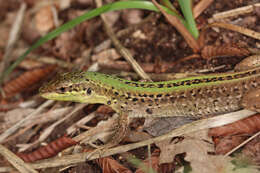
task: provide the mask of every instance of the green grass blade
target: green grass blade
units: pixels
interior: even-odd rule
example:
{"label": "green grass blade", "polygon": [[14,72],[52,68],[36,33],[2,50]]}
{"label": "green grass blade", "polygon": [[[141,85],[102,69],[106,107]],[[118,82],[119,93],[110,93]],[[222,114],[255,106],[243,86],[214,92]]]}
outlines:
{"label": "green grass blade", "polygon": [[197,29],[195,20],[194,20],[192,12],[192,0],[178,0],[178,1],[180,5],[181,9],[186,21],[187,21],[188,29],[193,36],[197,39],[199,35],[198,29]]}
{"label": "green grass blade", "polygon": [[174,7],[170,1],[171,0],[161,0],[161,3],[166,7],[170,9],[177,14],[178,14],[178,12],[175,7]]}
{"label": "green grass blade", "polygon": [[[118,1],[120,2],[116,2],[108,4],[107,4],[99,8],[94,9],[68,22],[39,39],[39,40],[28,49],[27,49],[25,53],[20,56],[12,65],[8,67],[6,71],[4,71],[0,78],[0,83],[1,85],[3,81],[6,76],[7,76],[13,71],[15,67],[19,65],[28,54],[32,51],[48,41],[56,37],[63,32],[64,32],[87,20],[88,20],[100,15],[100,14],[105,13],[111,11],[126,9],[133,9],[133,8],[137,9],[141,9],[159,12],[159,10],[154,6],[152,2],[148,1]],[[169,9],[163,6],[161,7],[169,14],[177,16],[182,22],[187,27],[187,23],[180,16],[173,12]]]}

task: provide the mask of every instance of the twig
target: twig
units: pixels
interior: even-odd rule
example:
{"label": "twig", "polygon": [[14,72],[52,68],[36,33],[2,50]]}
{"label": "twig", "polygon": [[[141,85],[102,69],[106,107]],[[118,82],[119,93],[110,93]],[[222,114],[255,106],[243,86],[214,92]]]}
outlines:
{"label": "twig", "polygon": [[254,38],[258,40],[260,40],[260,33],[246,28],[231,24],[219,22],[217,22],[210,24],[209,27],[218,27],[230,30],[235,31],[250,37]]}
{"label": "twig", "polygon": [[[131,25],[128,27],[118,31],[116,34],[116,37],[121,37],[128,34],[133,31],[138,29],[144,25],[145,23],[149,23],[150,21],[150,23],[154,20],[155,16],[154,13],[151,13],[149,16],[144,19],[139,23]],[[103,49],[99,47],[104,47],[100,45],[105,44],[106,44],[110,45],[111,44],[111,40],[110,39],[106,39],[94,48],[93,51],[96,53],[101,51],[105,49]]]}
{"label": "twig", "polygon": [[19,10],[17,14],[16,20],[14,22],[9,35],[9,39],[7,45],[5,49],[5,55],[4,53],[3,59],[0,65],[0,74],[4,71],[7,66],[9,66],[11,60],[10,56],[13,50],[15,44],[19,37],[22,23],[23,23],[23,20],[26,8],[26,3],[22,3]]}
{"label": "twig", "polygon": [[214,14],[212,18],[208,19],[209,23],[211,23],[218,20],[223,19],[230,17],[232,17],[244,14],[253,12],[256,7],[260,7],[260,3],[257,3],[253,5],[250,5],[238,8],[223,12],[215,14]]}
{"label": "twig", "polygon": [[[148,145],[157,142],[177,136],[183,135],[189,133],[200,130],[208,128],[211,128],[228,124],[255,114],[255,112],[247,110],[242,110],[240,111],[234,112],[210,118],[200,120],[187,124],[164,135],[150,139],[140,142],[132,144],[125,145],[109,149],[101,153],[92,154],[92,156],[88,159],[90,160],[97,159],[95,158],[105,157],[116,154],[124,152]],[[79,153],[77,154],[69,155],[58,158],[48,159],[40,161],[37,163],[31,164],[32,167],[36,169],[55,167],[60,166],[64,166],[78,163],[85,162],[87,157],[88,157],[89,153]],[[6,166],[5,169],[7,169]]]}
{"label": "twig", "polygon": [[171,25],[174,26],[183,37],[187,43],[192,49],[194,53],[195,53],[199,52],[200,48],[198,43],[195,39],[185,27],[181,22],[176,16],[170,15],[164,11],[161,7],[156,1],[157,0],[152,0],[152,1],[154,4],[162,13],[166,18]]}
{"label": "twig", "polygon": [[[102,14],[101,17],[104,23],[105,28],[108,35],[112,41],[114,45],[121,55],[131,64],[133,68],[143,79],[151,81],[151,80],[148,75],[147,75],[136,61],[128,50],[124,47],[123,46],[116,37],[112,29],[109,25],[106,19],[105,15]],[[96,3],[98,7],[101,7],[102,5],[102,1],[100,0],[96,0]]]}
{"label": "twig", "polygon": [[52,100],[48,100],[37,109],[22,120],[17,123],[13,126],[7,130],[2,134],[0,136],[0,143],[2,143],[6,138],[12,134],[17,130],[26,122],[42,111],[43,109],[50,105],[55,101]]}
{"label": "twig", "polygon": [[84,107],[87,104],[77,104],[77,105],[74,109],[70,111],[70,113],[61,119],[57,121],[48,127],[43,131],[38,139],[31,144],[26,147],[23,148],[23,151],[29,149],[27,148],[32,147],[38,144],[46,139],[51,133],[55,128],[57,126],[63,122],[67,119],[69,118],[75,113]]}
{"label": "twig", "polygon": [[257,133],[246,140],[239,145],[234,148],[230,151],[224,155],[226,157],[231,154],[235,151],[243,146],[253,139],[259,135],[260,135],[260,131],[258,132]]}
{"label": "twig", "polygon": [[14,167],[22,173],[38,173],[38,171],[34,170],[31,166],[27,164],[21,159],[17,156],[2,145],[0,143],[0,154],[4,156]]}
{"label": "twig", "polygon": [[213,0],[202,0],[200,1],[199,1],[193,9],[193,13],[194,19],[195,19],[210,5],[215,1]]}

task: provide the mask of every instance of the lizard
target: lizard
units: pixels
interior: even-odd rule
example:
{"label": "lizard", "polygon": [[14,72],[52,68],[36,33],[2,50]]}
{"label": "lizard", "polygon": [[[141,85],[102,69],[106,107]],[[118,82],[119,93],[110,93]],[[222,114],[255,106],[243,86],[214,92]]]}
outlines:
{"label": "lizard", "polygon": [[122,79],[109,75],[96,72],[86,72],[82,71],[60,74],[54,79],[40,88],[39,93],[44,98],[53,100],[70,101],[93,104],[98,103],[108,105],[119,114],[118,122],[114,128],[115,131],[108,143],[103,146],[103,148],[109,148],[118,144],[124,137],[128,130],[129,118],[148,117],[163,117],[184,116],[198,118],[203,118],[231,112],[244,108],[255,111],[259,111],[259,106],[255,100],[260,98],[258,93],[260,88],[260,66],[254,68],[236,72],[232,72],[202,75],[198,76],[160,82],[139,82]]}

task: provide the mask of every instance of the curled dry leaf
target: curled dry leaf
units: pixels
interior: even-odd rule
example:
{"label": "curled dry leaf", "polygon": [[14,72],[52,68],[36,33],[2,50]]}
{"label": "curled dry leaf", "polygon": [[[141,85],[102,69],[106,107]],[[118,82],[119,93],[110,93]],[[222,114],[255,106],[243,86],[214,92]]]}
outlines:
{"label": "curled dry leaf", "polygon": [[208,135],[214,137],[225,136],[229,136],[239,134],[252,134],[260,130],[260,114],[255,114],[257,115],[252,116],[227,125],[210,129]]}
{"label": "curled dry leaf", "polygon": [[32,85],[46,77],[48,73],[52,72],[55,68],[57,66],[50,66],[42,68],[37,68],[30,71],[28,71],[24,73],[18,77],[6,83],[4,87],[3,86],[3,90],[5,94],[5,98],[9,98],[15,95],[16,94],[21,92],[32,86]]}
{"label": "curled dry leaf", "polygon": [[242,48],[235,45],[225,45],[221,46],[206,46],[202,49],[201,54],[202,57],[206,59],[210,59],[216,57],[221,57],[226,56],[224,57],[233,56],[237,56],[241,57],[242,56],[246,56],[250,54],[249,50],[245,49],[247,48]]}
{"label": "curled dry leaf", "polygon": [[131,171],[127,168],[122,165],[115,160],[110,157],[108,157],[104,158],[96,159],[96,163],[102,168],[102,172],[107,173],[131,173]]}
{"label": "curled dry leaf", "polygon": [[76,144],[78,143],[71,138],[63,136],[65,137],[58,138],[57,140],[56,140],[43,147],[41,147],[35,151],[34,151],[30,153],[18,153],[16,154],[26,162],[33,162],[37,160],[40,160],[52,157],[59,153],[61,151],[67,148]]}

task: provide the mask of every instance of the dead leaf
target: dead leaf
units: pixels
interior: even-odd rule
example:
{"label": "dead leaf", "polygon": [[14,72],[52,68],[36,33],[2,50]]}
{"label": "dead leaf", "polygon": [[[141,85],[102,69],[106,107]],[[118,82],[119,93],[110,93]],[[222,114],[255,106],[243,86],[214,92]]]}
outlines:
{"label": "dead leaf", "polygon": [[193,157],[202,156],[207,155],[208,152],[214,152],[214,148],[213,144],[210,144],[210,142],[204,142],[207,141],[211,141],[208,137],[207,132],[209,130],[203,130],[184,136],[184,140],[180,142],[171,142],[171,140],[166,140],[156,144],[161,150],[160,161],[160,163],[168,163],[172,162],[174,158],[177,154],[186,153],[195,156]]}
{"label": "dead leaf", "polygon": [[99,63],[105,63],[113,61],[119,59],[121,57],[114,48],[110,48],[112,49],[107,49],[92,56],[92,60],[95,62],[97,61]]}
{"label": "dead leaf", "polygon": [[35,23],[37,30],[41,33],[45,33],[47,32],[54,27],[54,23],[52,9],[50,9],[55,7],[53,7],[49,5],[50,6],[46,6],[42,8],[36,13],[35,18]]}
{"label": "dead leaf", "polygon": [[161,151],[160,159],[160,163],[167,163],[172,162],[174,158],[177,154],[186,153],[185,160],[189,162],[192,168],[192,173],[210,173],[208,172],[217,173],[244,172],[256,172],[255,168],[248,166],[234,165],[231,157],[225,157],[221,155],[211,155],[207,153],[214,152],[214,147],[210,139],[207,134],[209,130],[201,130],[203,131],[198,131],[194,133],[184,136],[184,140],[177,143],[170,142],[170,140],[161,142],[157,144],[160,147]]}
{"label": "dead leaf", "polygon": [[155,136],[159,136],[167,133],[183,125],[191,122],[195,120],[194,119],[186,117],[166,117],[164,118],[147,118],[145,121],[144,126],[144,130],[145,130],[151,135]]}
{"label": "dead leaf", "polygon": [[102,172],[107,173],[131,173],[131,171],[127,168],[122,165],[118,162],[110,157],[105,157],[107,158],[101,158],[96,160],[96,161],[101,168],[102,168]]}
{"label": "dead leaf", "polygon": [[0,115],[0,119],[4,121],[0,123],[0,127],[1,127],[0,129],[1,131],[5,129],[5,130],[7,129],[16,123],[24,118],[33,111],[35,110],[31,108],[19,108],[6,112],[8,113],[4,112],[1,112]]}

